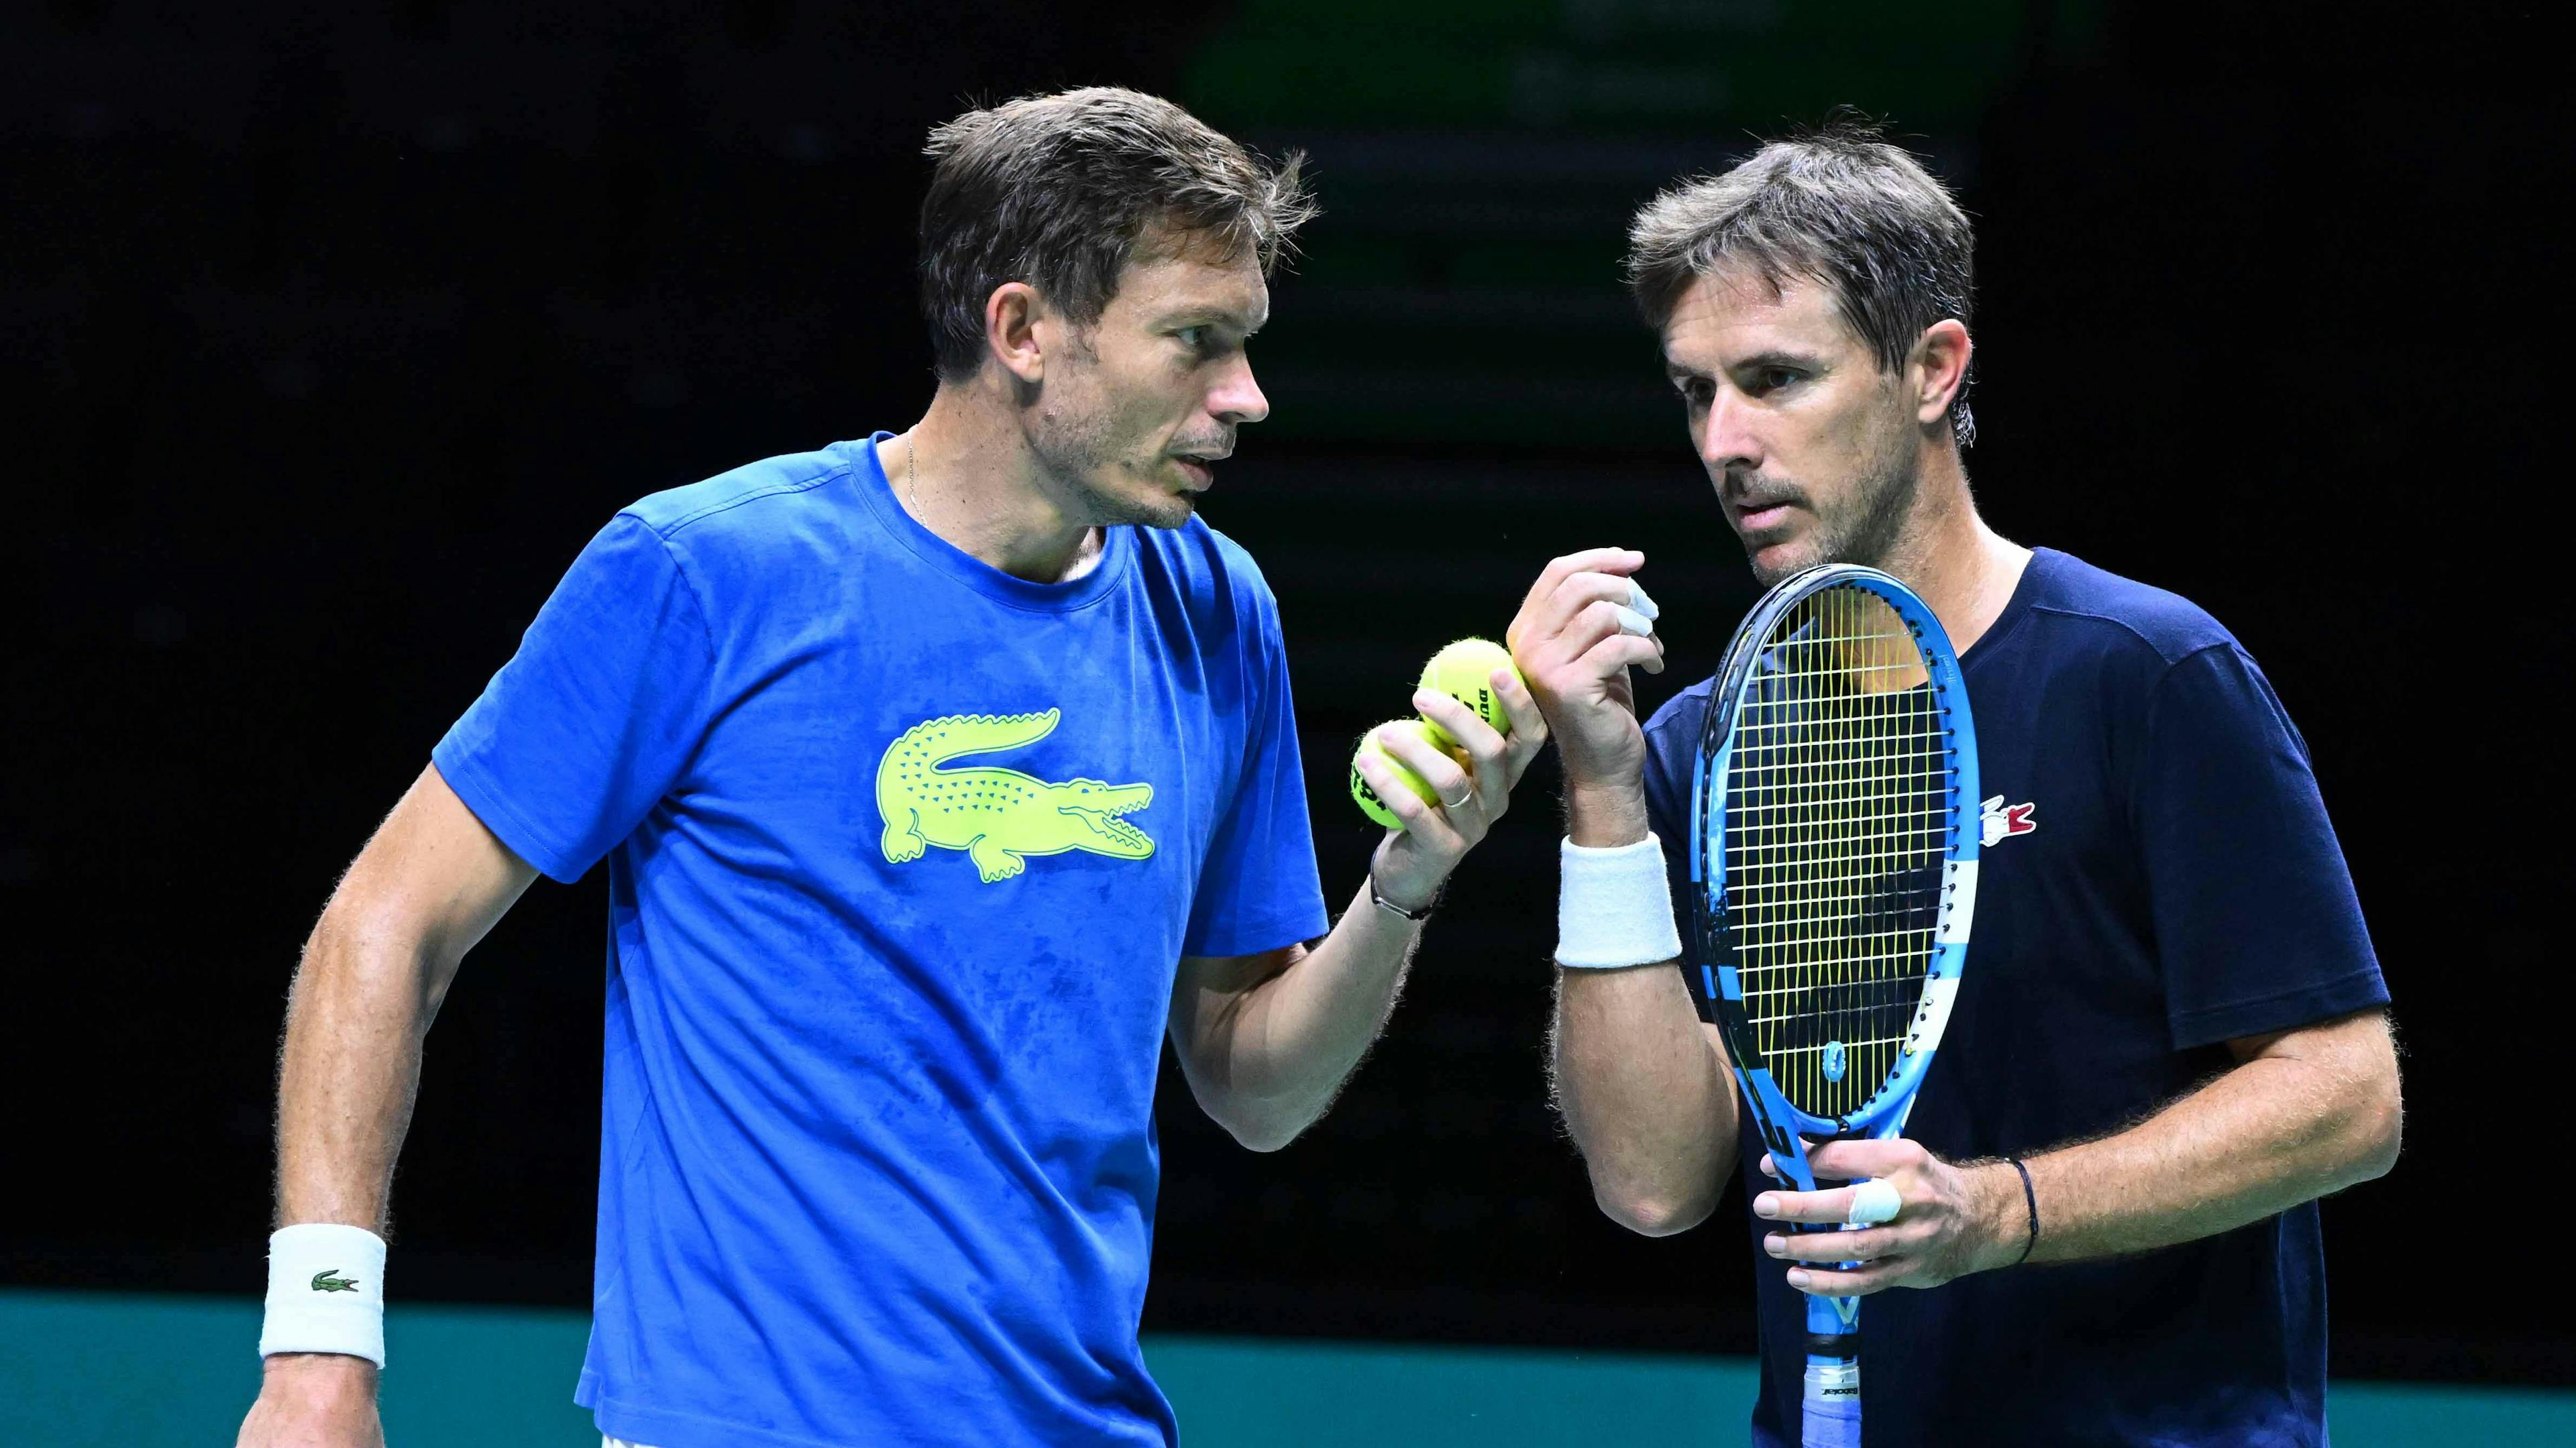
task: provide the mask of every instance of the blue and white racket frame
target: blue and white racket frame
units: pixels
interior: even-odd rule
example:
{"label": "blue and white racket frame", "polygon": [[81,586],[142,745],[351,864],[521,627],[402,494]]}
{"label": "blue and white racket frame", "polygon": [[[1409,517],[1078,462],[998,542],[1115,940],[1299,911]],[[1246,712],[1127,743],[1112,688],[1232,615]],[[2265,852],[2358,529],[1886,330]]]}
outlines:
{"label": "blue and white racket frame", "polygon": [[[1954,1005],[1973,921],[1979,864],[1979,780],[1974,722],[1957,656],[1940,621],[1911,589],[1886,572],[1856,565],[1828,564],[1806,570],[1773,586],[1739,628],[1713,693],[1693,773],[1690,873],[1697,983],[1715,1007],[1739,1087],[1761,1139],[1784,1178],[1802,1192],[1818,1189],[1806,1141],[1895,1138],[1901,1133]],[[1724,787],[1732,761],[1734,720],[1758,684],[1760,647],[1791,609],[1823,590],[1845,585],[1862,587],[1887,603],[1914,636],[1923,657],[1934,702],[1955,742],[1955,762],[1947,788],[1948,830],[1931,967],[1896,1068],[1860,1108],[1840,1118],[1818,1117],[1789,1103],[1764,1061],[1745,1009],[1726,917]],[[1857,1448],[1860,1438],[1858,1299],[1809,1295],[1802,1417],[1804,1448]],[[1793,1231],[1845,1230],[1821,1225]]]}

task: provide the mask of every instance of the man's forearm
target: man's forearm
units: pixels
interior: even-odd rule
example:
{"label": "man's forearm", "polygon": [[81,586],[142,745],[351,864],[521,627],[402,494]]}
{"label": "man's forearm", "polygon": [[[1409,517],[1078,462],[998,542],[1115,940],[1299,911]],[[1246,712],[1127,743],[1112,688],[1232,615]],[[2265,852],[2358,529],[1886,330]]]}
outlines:
{"label": "man's forearm", "polygon": [[337,1222],[384,1233],[393,1163],[409,1122],[419,1075],[421,1042],[431,1008],[421,948],[381,939],[326,914],[308,946],[291,994],[279,1075],[277,1223]]}
{"label": "man's forearm", "polygon": [[[2332,1026],[2344,1048],[2307,1058],[2256,1055],[2126,1132],[2026,1158],[2038,1207],[2040,1233],[2030,1261],[2067,1262],[2148,1250],[2227,1231],[2386,1172],[2397,1148],[2399,1119],[2394,1062],[2381,1018],[2374,1013]],[[1983,1166],[2006,1205],[2000,1234],[2017,1256],[2028,1226],[2018,1180],[2008,1163]],[[2386,1052],[2384,1072],[2371,1058]]]}
{"label": "man's forearm", "polygon": [[1373,904],[1365,886],[1322,941],[1235,999],[1214,1063],[1219,1076],[1209,1082],[1225,1104],[1216,1114],[1246,1144],[1262,1150],[1284,1145],[1321,1117],[1382,1030],[1398,996],[1423,927]]}
{"label": "man's forearm", "polygon": [[1736,1152],[1737,1120],[1731,1086],[1675,968],[1668,964],[1624,970],[1561,970],[1550,1056],[1551,1079],[1557,1103],[1590,1175],[1597,1201],[1607,1215],[1636,1231],[1655,1236],[1684,1230],[1704,1220],[1720,1199]]}
{"label": "man's forearm", "polygon": [[[1607,1215],[1636,1231],[1655,1236],[1685,1230],[1703,1220],[1719,1201],[1737,1146],[1734,1098],[1719,1055],[1708,1039],[1677,970],[1669,962],[1630,969],[1560,969],[1549,1061],[1553,1094],[1592,1179],[1596,1200]],[[1635,845],[1651,833],[1641,783],[1629,778],[1606,785],[1570,784],[1565,798],[1568,838],[1578,847],[1607,848]]]}

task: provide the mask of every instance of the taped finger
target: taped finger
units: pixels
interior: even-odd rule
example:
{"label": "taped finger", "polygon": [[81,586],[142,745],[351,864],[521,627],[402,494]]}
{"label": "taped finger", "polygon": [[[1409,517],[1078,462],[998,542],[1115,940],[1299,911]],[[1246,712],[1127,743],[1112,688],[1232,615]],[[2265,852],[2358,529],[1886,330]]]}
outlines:
{"label": "taped finger", "polygon": [[1902,1207],[1902,1199],[1894,1187],[1884,1180],[1872,1179],[1856,1183],[1846,1219],[1846,1225],[1862,1226],[1875,1225],[1895,1220]]}
{"label": "taped finger", "polygon": [[1637,581],[1633,577],[1628,580],[1631,594],[1629,608],[1650,622],[1660,618],[1660,609]]}

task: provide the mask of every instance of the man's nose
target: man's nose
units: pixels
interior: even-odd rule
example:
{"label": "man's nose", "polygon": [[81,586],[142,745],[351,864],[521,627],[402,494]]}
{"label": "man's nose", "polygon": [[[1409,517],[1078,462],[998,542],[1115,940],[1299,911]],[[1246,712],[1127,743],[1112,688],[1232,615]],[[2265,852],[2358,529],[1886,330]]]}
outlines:
{"label": "man's nose", "polygon": [[1217,418],[1232,424],[1259,422],[1267,416],[1270,405],[1254,377],[1249,361],[1240,359],[1227,372],[1209,396],[1207,409]]}
{"label": "man's nose", "polygon": [[1757,470],[1761,460],[1761,448],[1752,431],[1752,409],[1730,388],[1719,388],[1706,415],[1698,452],[1712,477],[1734,470]]}

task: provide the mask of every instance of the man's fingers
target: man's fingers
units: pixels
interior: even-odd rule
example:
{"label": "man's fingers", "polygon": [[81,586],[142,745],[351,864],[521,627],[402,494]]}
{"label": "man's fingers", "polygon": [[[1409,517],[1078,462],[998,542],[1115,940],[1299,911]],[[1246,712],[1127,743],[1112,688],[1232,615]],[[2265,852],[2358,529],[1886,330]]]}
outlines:
{"label": "man's fingers", "polygon": [[1509,782],[1515,786],[1528,765],[1543,748],[1549,737],[1545,717],[1515,668],[1497,668],[1488,679],[1511,722],[1512,729],[1507,741],[1506,758]]}
{"label": "man's fingers", "polygon": [[1756,1218],[1794,1223],[1840,1224],[1847,1219],[1855,1187],[1842,1187],[1826,1190],[1807,1192],[1772,1190],[1758,1194],[1751,1205]]}
{"label": "man's fingers", "polygon": [[1455,697],[1439,690],[1418,689],[1412,700],[1417,712],[1456,742],[1473,762],[1487,755],[1499,760],[1507,746],[1504,737]]}
{"label": "man's fingers", "polygon": [[1657,674],[1663,672],[1665,652],[1661,638],[1613,634],[1592,646],[1582,657],[1582,667],[1587,674],[1606,680],[1616,677],[1621,669],[1633,667]]}
{"label": "man's fingers", "polygon": [[[1379,743],[1386,752],[1419,776],[1449,808],[1464,804],[1471,795],[1472,783],[1453,755],[1423,739],[1414,730],[1382,730]],[[1417,707],[1421,702],[1421,695],[1416,696]],[[1449,721],[1439,721],[1446,729]]]}
{"label": "man's fingers", "polygon": [[[1504,813],[1515,778],[1510,768],[1507,739],[1450,695],[1434,690],[1421,690],[1413,697],[1417,709],[1465,748],[1475,791],[1489,820]],[[1452,808],[1462,807],[1467,801],[1459,800]]]}
{"label": "man's fingers", "polygon": [[1843,1272],[1811,1267],[1792,1267],[1787,1274],[1790,1285],[1801,1291],[1820,1296],[1855,1297],[1870,1295],[1899,1284],[1912,1269],[1909,1259],[1898,1257],[1872,1263],[1856,1271]]}
{"label": "man's fingers", "polygon": [[[1654,621],[1632,606],[1638,594],[1630,578],[1596,571],[1573,575],[1561,582],[1529,617],[1537,635],[1534,651],[1545,657],[1544,641],[1552,636],[1566,641],[1553,653],[1560,658],[1578,655],[1591,639],[1584,636],[1586,629],[1606,620],[1614,631],[1651,633]],[[1595,620],[1592,610],[1605,604],[1608,610]]]}
{"label": "man's fingers", "polygon": [[1641,615],[1651,623],[1660,618],[1660,608],[1635,579],[1630,578],[1631,596],[1628,606]]}
{"label": "man's fingers", "polygon": [[1537,603],[1551,594],[1568,576],[1588,572],[1627,574],[1644,566],[1644,553],[1624,548],[1606,547],[1585,550],[1557,557],[1548,563],[1525,596],[1523,614],[1528,614]]}
{"label": "man's fingers", "polygon": [[1843,1231],[1811,1232],[1775,1232],[1765,1235],[1764,1250],[1772,1257],[1797,1262],[1823,1263],[1870,1262],[1899,1253],[1905,1242],[1892,1230],[1874,1228]]}
{"label": "man's fingers", "polygon": [[1362,754],[1354,762],[1354,767],[1373,788],[1386,808],[1401,821],[1405,832],[1426,847],[1462,854],[1467,846],[1438,806],[1424,801],[1398,780],[1396,772],[1385,761]]}
{"label": "man's fingers", "polygon": [[1901,1138],[1878,1140],[1836,1140],[1811,1147],[1809,1162],[1818,1178],[1853,1181],[1891,1176],[1922,1164],[1927,1154],[1917,1143]]}
{"label": "man's fingers", "polygon": [[[1582,661],[1603,640],[1613,638],[1652,640],[1651,625],[1622,604],[1597,598],[1572,617],[1538,650],[1542,669],[1562,660]],[[1584,673],[1601,673],[1587,664]],[[1560,685],[1564,682],[1561,676],[1553,681]],[[1659,649],[1653,655],[1660,661]]]}

